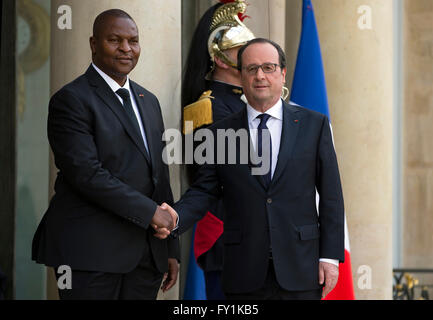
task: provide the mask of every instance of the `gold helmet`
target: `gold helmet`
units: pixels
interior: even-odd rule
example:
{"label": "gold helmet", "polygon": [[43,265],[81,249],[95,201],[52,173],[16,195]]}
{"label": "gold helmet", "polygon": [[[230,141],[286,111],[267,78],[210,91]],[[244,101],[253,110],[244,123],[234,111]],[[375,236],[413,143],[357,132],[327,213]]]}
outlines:
{"label": "gold helmet", "polygon": [[231,60],[223,51],[229,49],[244,45],[250,40],[255,38],[254,34],[244,25],[242,21],[245,17],[244,14],[247,6],[244,0],[225,0],[223,5],[218,8],[215,12],[212,19],[210,29],[210,35],[208,39],[208,49],[213,65],[216,57],[220,58],[224,63],[234,68],[237,68],[237,63]]}

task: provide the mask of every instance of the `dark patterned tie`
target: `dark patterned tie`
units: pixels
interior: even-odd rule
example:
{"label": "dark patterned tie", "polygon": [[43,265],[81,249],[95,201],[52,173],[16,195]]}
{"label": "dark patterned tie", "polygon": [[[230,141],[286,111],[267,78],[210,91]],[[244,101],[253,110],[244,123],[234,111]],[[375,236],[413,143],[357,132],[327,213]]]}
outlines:
{"label": "dark patterned tie", "polygon": [[[263,150],[263,130],[268,128],[266,124],[268,120],[271,116],[268,114],[264,113],[257,116],[258,119],[260,119],[260,123],[258,127],[257,137],[258,155],[260,157],[262,156]],[[269,136],[269,171],[263,176],[265,183],[266,187],[268,187],[271,181],[272,163],[272,143],[270,133],[268,130]]]}
{"label": "dark patterned tie", "polygon": [[138,121],[135,113],[132,106],[130,95],[128,90],[123,88],[119,88],[116,92],[122,99],[123,101],[123,105],[135,128],[140,135],[141,137],[141,133]]}

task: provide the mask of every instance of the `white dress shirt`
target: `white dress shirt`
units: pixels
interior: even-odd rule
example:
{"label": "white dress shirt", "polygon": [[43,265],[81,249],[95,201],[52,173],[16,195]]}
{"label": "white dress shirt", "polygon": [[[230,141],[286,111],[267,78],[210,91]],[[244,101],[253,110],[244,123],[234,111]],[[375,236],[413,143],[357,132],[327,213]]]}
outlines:
{"label": "white dress shirt", "polygon": [[[280,99],[276,104],[265,112],[271,116],[266,123],[268,129],[271,136],[272,150],[271,177],[272,178],[274,174],[277,162],[280,145],[282,129],[283,117],[282,100]],[[257,130],[261,120],[257,118],[261,113],[253,108],[247,103],[247,109],[248,121],[250,132],[251,142],[254,150],[257,150],[257,136],[258,130]]]}
{"label": "white dress shirt", "polygon": [[[283,122],[283,108],[282,101],[280,98],[277,103],[264,113],[271,115],[266,124],[268,128],[271,136],[272,147],[272,151],[271,178],[273,178],[278,159],[278,156],[280,148],[281,137]],[[257,139],[257,129],[260,123],[260,119],[257,118],[258,115],[263,114],[262,113],[253,108],[248,102],[247,105],[247,111],[248,121],[252,146],[256,151]],[[339,261],[335,259],[331,259],[321,258],[319,261],[333,264],[339,267]]]}
{"label": "white dress shirt", "polygon": [[144,144],[147,151],[150,155],[149,151],[146,137],[143,124],[142,123],[140,115],[137,104],[135,100],[135,98],[131,90],[130,89],[129,76],[127,76],[127,80],[122,88],[118,83],[92,63],[92,65],[97,72],[98,72],[115,94],[116,96],[122,104],[123,106],[123,100],[116,92],[119,88],[127,89],[130,95],[131,103],[136,117],[138,122],[141,135],[143,139]]}

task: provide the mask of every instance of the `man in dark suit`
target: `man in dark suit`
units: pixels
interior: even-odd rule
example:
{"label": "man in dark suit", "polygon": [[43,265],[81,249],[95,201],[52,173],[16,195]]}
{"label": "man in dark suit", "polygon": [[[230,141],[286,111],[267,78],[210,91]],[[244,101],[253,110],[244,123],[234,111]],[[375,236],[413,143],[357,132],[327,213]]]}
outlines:
{"label": "man in dark suit", "polygon": [[172,203],[173,199],[170,187],[168,167],[163,163],[161,157],[164,145],[161,139],[164,128],[159,102],[154,95],[131,80],[128,75],[137,63],[140,53],[138,28],[132,18],[124,11],[113,9],[101,13],[95,20],[90,44],[93,63],[84,74],[58,91],[50,100],[48,122],[48,138],[59,170],[55,185],[55,193],[33,239],[32,258],[36,261],[55,268],[65,264],[72,269],[72,288],[59,290],[60,299],[155,299],[165,272],[167,277],[162,287],[166,291],[176,283],[178,270],[179,245],[177,239],[160,240],[153,236],[152,225],[172,229],[174,223],[169,213],[157,205],[163,202]]}
{"label": "man in dark suit", "polygon": [[[241,81],[248,103],[243,110],[211,126],[215,138],[218,130],[232,129],[236,132],[246,132],[246,141],[235,140],[236,162],[231,164],[216,162],[205,164],[199,169],[195,182],[174,207],[179,215],[179,232],[181,233],[202,217],[207,208],[221,192],[225,207],[223,240],[224,244],[223,289],[228,299],[320,299],[332,290],[338,280],[338,262],[344,260],[344,207],[338,167],[328,120],[325,115],[286,103],[280,98],[286,74],[284,53],[278,45],[268,40],[259,38],[250,41],[238,51],[238,66],[241,71]],[[242,147],[250,144],[256,155],[262,158],[262,167],[270,169],[257,176],[255,169],[260,169],[253,157],[243,164],[241,152]],[[316,209],[316,189],[320,195],[319,216]],[[214,154],[221,158],[221,150],[215,147]],[[226,159],[229,148],[226,144],[225,149]]]}

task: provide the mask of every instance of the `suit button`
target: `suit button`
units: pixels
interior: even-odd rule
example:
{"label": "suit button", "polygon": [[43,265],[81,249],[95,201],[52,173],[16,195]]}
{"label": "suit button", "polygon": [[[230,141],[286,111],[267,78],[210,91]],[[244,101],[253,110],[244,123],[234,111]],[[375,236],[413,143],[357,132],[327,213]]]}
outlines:
{"label": "suit button", "polygon": [[270,198],[268,198],[267,201],[268,204],[271,204],[272,203],[272,199]]}

